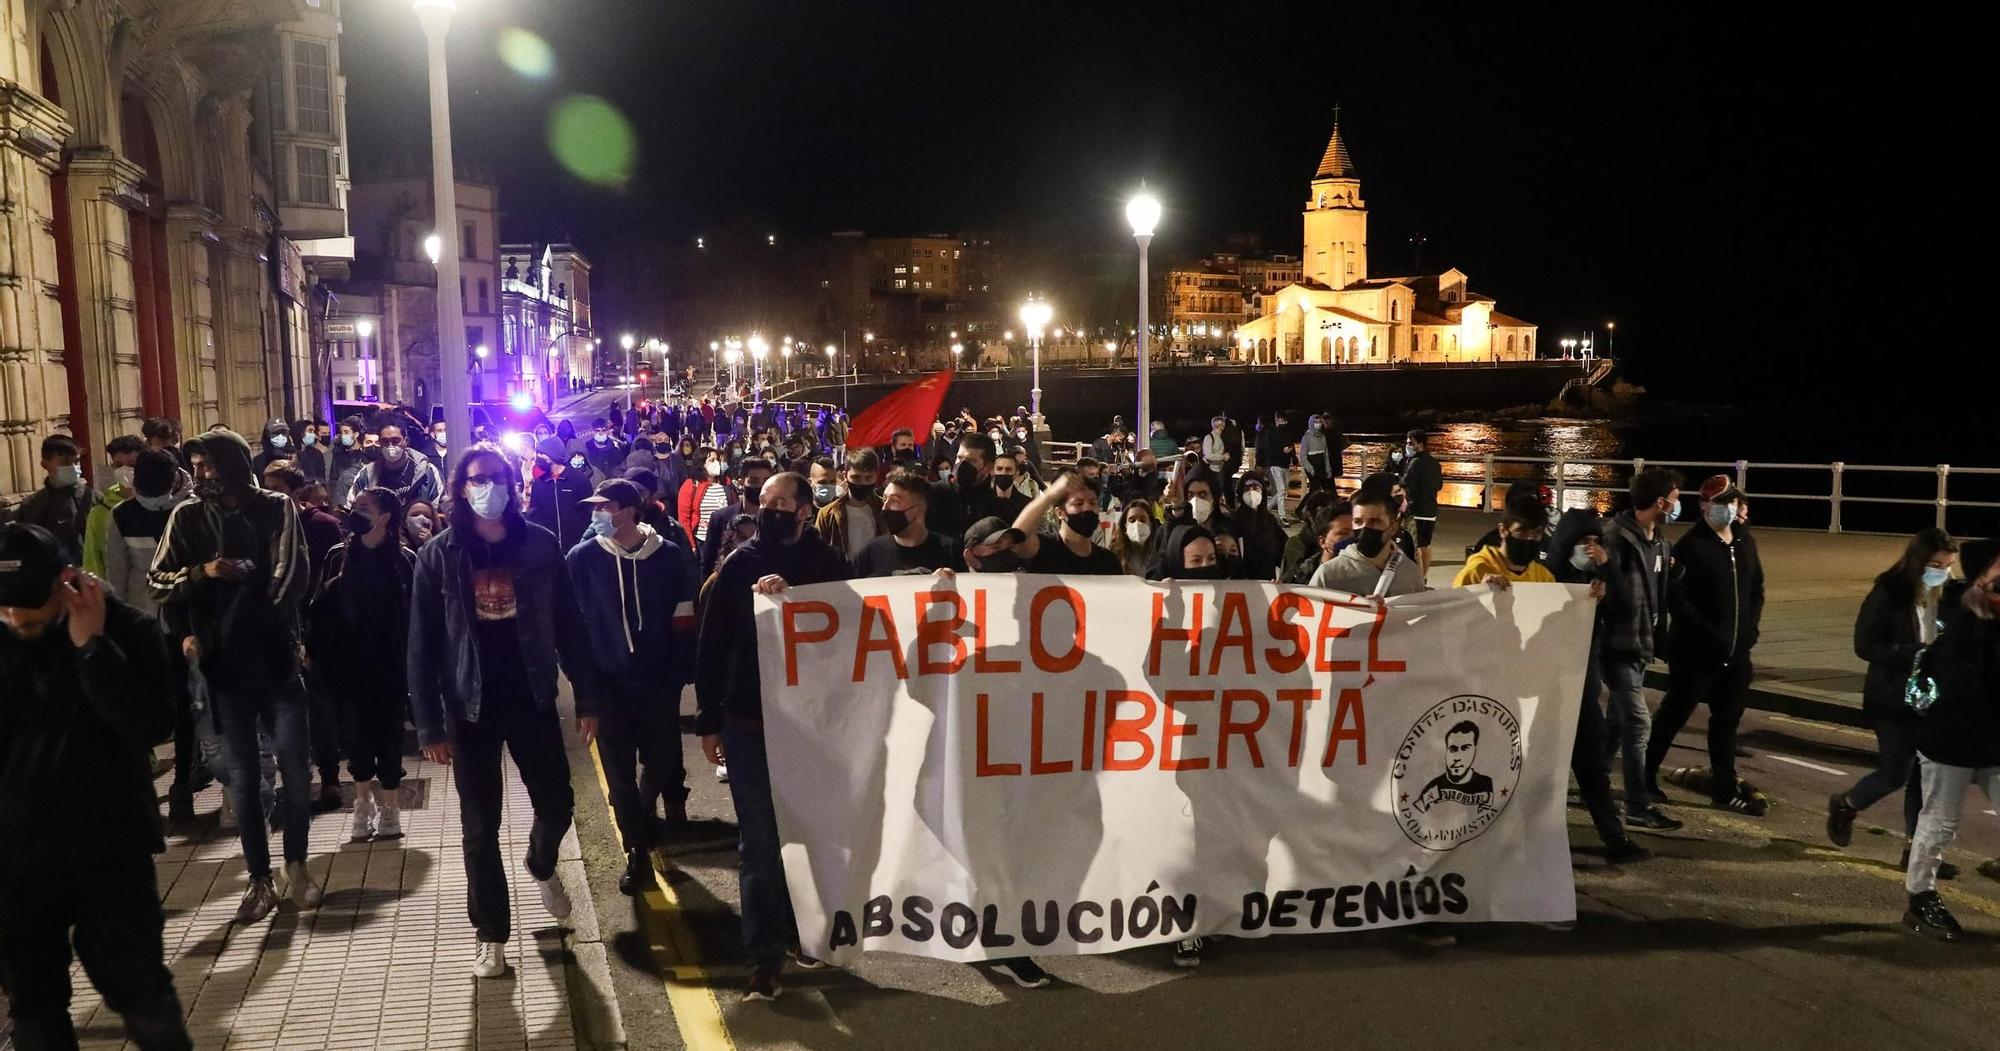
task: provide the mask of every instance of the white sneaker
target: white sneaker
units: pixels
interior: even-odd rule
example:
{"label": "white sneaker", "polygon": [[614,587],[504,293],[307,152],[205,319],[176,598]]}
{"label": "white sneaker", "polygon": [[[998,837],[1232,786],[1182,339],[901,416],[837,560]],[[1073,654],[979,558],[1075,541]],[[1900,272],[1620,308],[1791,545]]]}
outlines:
{"label": "white sneaker", "polygon": [[572,902],[558,875],[545,880],[536,880],[545,910],[558,921],[568,918],[573,908]]}
{"label": "white sneaker", "polygon": [[508,971],[508,963],[505,950],[505,943],[479,941],[473,964],[473,974],[475,978],[493,979],[503,976]]}
{"label": "white sneaker", "polygon": [[400,839],[404,834],[400,824],[400,817],[397,792],[382,788],[378,785],[376,789],[376,803],[373,827],[374,838],[378,840]]}
{"label": "white sneaker", "polygon": [[324,894],[323,889],[312,876],[306,863],[302,861],[286,862],[284,869],[288,894],[295,905],[300,909],[318,908],[322,902]]}
{"label": "white sneaker", "polygon": [[218,819],[218,829],[224,831],[234,831],[239,830],[230,798],[225,787]]}
{"label": "white sneaker", "polygon": [[727,763],[720,763],[715,768],[715,778],[718,783],[727,784],[729,780],[728,775]]}
{"label": "white sneaker", "polygon": [[374,795],[374,782],[356,782],[350,838],[350,842],[358,843],[367,842],[374,834],[374,824],[376,812],[376,805]]}

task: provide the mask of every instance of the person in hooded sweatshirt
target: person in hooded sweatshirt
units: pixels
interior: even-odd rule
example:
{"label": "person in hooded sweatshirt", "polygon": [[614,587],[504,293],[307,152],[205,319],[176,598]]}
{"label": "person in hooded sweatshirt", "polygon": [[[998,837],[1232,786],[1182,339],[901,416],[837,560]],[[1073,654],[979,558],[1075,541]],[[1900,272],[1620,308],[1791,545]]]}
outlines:
{"label": "person in hooded sweatshirt", "polygon": [[694,558],[686,548],[667,540],[641,520],[651,496],[629,479],[611,479],[584,501],[592,519],[586,537],[566,554],[566,562],[593,656],[603,679],[603,697],[594,716],[579,717],[579,735],[597,743],[628,864],[618,885],[629,896],[653,885],[651,850],[657,844],[654,801],[664,795],[669,824],[685,820],[687,789],[679,726],[681,689],[693,670],[693,602],[697,587]]}
{"label": "person in hooded sweatshirt", "polygon": [[264,427],[262,437],[262,448],[252,460],[252,471],[261,477],[267,467],[274,462],[292,460],[296,452],[292,447],[293,437],[291,426],[282,418],[273,418]]}
{"label": "person in hooded sweatshirt", "polygon": [[72,949],[107,1006],[123,1017],[127,1038],[143,1049],[186,1049],[192,1046],[163,952],[163,918],[153,856],[164,851],[150,771],[150,749],[172,730],[171,671],[155,620],[110,593],[100,581],[66,563],[54,536],[37,526],[16,523],[0,526],[0,712],[0,871],[0,985],[8,994],[14,1047],[75,1048],[78,1040],[70,1013]]}
{"label": "person in hooded sweatshirt", "polygon": [[349,416],[341,421],[337,428],[328,462],[329,479],[328,490],[331,500],[343,509],[348,507],[356,478],[369,463],[370,451],[363,448],[362,437],[365,432],[365,426],[360,416]]}
{"label": "person in hooded sweatshirt", "polygon": [[146,448],[143,439],[136,435],[119,435],[106,444],[105,450],[111,469],[112,484],[103,489],[88,515],[84,533],[82,565],[85,571],[101,578],[105,576],[105,542],[112,511],[133,495],[134,468],[139,453]]}
{"label": "person in hooded sweatshirt", "polygon": [[556,535],[559,544],[565,551],[584,538],[590,512],[580,503],[592,494],[594,483],[592,469],[581,452],[571,454],[569,461],[546,464],[530,484],[528,520]]}
{"label": "person in hooded sweatshirt", "polygon": [[195,498],[174,508],[148,575],[170,640],[199,669],[211,692],[210,716],[224,741],[229,791],[240,816],[239,831],[250,882],[235,917],[238,923],[256,923],[278,904],[263,821],[251,817],[263,813],[259,725],[271,738],[283,776],[282,819],[286,879],[293,902],[301,908],[318,907],[323,893],[306,866],[311,805],[309,770],[309,702],[297,663],[300,607],[309,590],[308,558],[296,509],[287,497],[257,487],[248,443],[234,432],[220,427],[188,441],[184,450],[195,477]]}
{"label": "person in hooded sweatshirt", "polygon": [[441,474],[437,465],[408,444],[406,433],[401,425],[391,423],[381,426],[375,459],[360,470],[345,498],[344,506],[350,506],[361,491],[376,486],[392,489],[405,504],[418,502],[436,503],[442,494]]}
{"label": "person in hooded sweatshirt", "polygon": [[45,473],[45,484],[19,506],[15,517],[17,521],[40,526],[56,538],[70,564],[79,565],[83,562],[84,538],[90,511],[99,501],[99,497],[81,474],[79,445],[68,435],[52,434],[41,442],[41,464]]}

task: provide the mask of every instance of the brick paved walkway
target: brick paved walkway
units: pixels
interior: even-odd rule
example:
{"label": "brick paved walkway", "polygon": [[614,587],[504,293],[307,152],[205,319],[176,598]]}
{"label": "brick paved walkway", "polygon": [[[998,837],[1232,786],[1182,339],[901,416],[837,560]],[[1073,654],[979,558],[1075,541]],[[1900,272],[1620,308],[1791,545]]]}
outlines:
{"label": "brick paved walkway", "polygon": [[[422,808],[404,810],[402,841],[348,844],[349,811],[319,815],[312,824],[310,867],[327,889],[322,908],[301,913],[287,904],[264,922],[242,930],[229,923],[247,881],[235,833],[217,830],[212,814],[220,807],[220,790],[212,786],[195,799],[200,821],[192,831],[171,835],[157,868],[166,913],[165,952],[198,1049],[303,1048],[570,1048],[576,1045],[567,988],[571,959],[562,928],[546,913],[522,862],[532,817],[527,795],[508,761],[502,839],[515,911],[508,977],[479,981],[469,975],[476,940],[468,921],[456,794],[449,769],[406,758],[405,800],[413,802],[419,780],[427,797]],[[72,1013],[84,1048],[126,1047],[117,1015],[105,1009],[78,967]],[[588,890],[579,883],[574,831],[564,841],[560,871],[580,910],[588,908]]]}

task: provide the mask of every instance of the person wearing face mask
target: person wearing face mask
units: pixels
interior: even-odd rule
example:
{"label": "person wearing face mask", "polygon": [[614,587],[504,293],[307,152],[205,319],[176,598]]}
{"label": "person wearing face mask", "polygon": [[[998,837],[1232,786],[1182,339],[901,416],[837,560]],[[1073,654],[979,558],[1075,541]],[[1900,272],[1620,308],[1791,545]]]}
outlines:
{"label": "person wearing face mask", "polygon": [[537,422],[533,429],[534,450],[537,454],[548,457],[551,462],[559,462],[565,459],[568,451],[563,441],[557,438],[555,428],[547,422]]}
{"label": "person wearing face mask", "polygon": [[1183,524],[1199,525],[1213,533],[1223,520],[1214,497],[1213,474],[1190,478],[1184,487],[1185,501],[1176,517]]}
{"label": "person wearing face mask", "polygon": [[1231,455],[1229,444],[1225,433],[1229,422],[1225,416],[1217,415],[1210,420],[1210,431],[1201,438],[1201,458],[1213,474],[1226,477]]}
{"label": "person wearing face mask", "polygon": [[750,508],[765,481],[777,471],[769,461],[761,458],[745,458],[733,474],[725,475],[720,492],[722,503],[707,513],[704,538],[699,544],[697,553],[704,576],[712,571],[720,557],[728,526],[740,513]]}
{"label": "person wearing face mask", "polygon": [[[289,460],[269,464],[262,473],[264,488],[290,498],[299,511],[301,533],[308,553],[308,580],[319,581],[331,550],[342,542],[343,520],[307,497],[318,491]],[[321,787],[314,804],[315,813],[332,812],[345,804],[339,787],[340,727],[339,709],[331,693],[326,689],[317,664],[303,667],[303,680],[311,703],[310,734],[314,762],[321,775]]]}
{"label": "person wearing face mask", "polygon": [[[1287,547],[1290,568],[1286,571],[1283,582],[1298,585],[1307,585],[1320,566],[1334,558],[1353,536],[1353,511],[1351,503],[1331,498],[1331,492],[1321,491],[1312,496],[1324,494],[1330,499],[1321,507],[1302,507],[1301,516],[1304,527]],[[1304,549],[1294,552],[1293,543]]]}
{"label": "person wearing face mask", "polygon": [[998,451],[992,439],[982,433],[970,432],[958,439],[949,478],[938,486],[927,512],[927,524],[931,531],[955,537],[962,535],[966,523],[985,516],[979,511],[992,490],[991,478]]}
{"label": "person wearing face mask", "polygon": [[847,579],[847,561],[810,526],[812,507],[810,484],[802,475],[786,473],[772,476],[757,493],[757,535],[730,554],[716,569],[699,614],[696,727],[706,759],[717,766],[726,761],[739,830],[739,876],[743,941],[753,971],[743,996],[746,1001],[773,1001],[782,993],[781,972],[798,930],[785,880],[765,746],[754,593],[777,593],[789,587]]}
{"label": "person wearing face mask", "polygon": [[1635,473],[1629,485],[1630,508],[1605,522],[1602,545],[1607,557],[1600,570],[1608,591],[1599,611],[1605,622],[1600,670],[1607,690],[1606,765],[1622,752],[1626,827],[1655,831],[1681,829],[1682,822],[1663,813],[1656,804],[1664,800],[1645,772],[1652,716],[1642,695],[1645,670],[1664,641],[1670,600],[1670,554],[1662,526],[1678,517],[1681,478],[1674,470],[1654,467]]}
{"label": "person wearing face mask", "polygon": [[1109,548],[1118,559],[1128,575],[1144,576],[1159,548],[1163,536],[1153,503],[1149,499],[1140,498],[1127,503],[1118,520],[1118,527],[1110,537]]}
{"label": "person wearing face mask", "polygon": [[402,504],[392,491],[378,487],[364,490],[342,522],[349,538],[328,553],[309,611],[306,645],[311,665],[340,715],[342,745],[355,786],[350,842],[401,838],[399,788],[402,778],[403,717],[409,703],[407,669],[408,620],[416,557],[401,541]]}
{"label": "person wearing face mask", "polygon": [[1224,578],[1224,570],[1214,535],[1199,525],[1184,524],[1168,526],[1155,558],[1146,575],[1147,579],[1156,581],[1179,580],[1218,580]]}
{"label": "person wearing face mask", "polygon": [[408,447],[403,426],[391,423],[381,426],[376,460],[365,465],[357,474],[343,504],[350,507],[360,491],[377,486],[391,489],[406,503],[435,503],[442,494],[442,482],[438,466],[420,453]]}
{"label": "person wearing face mask", "polygon": [[[1959,941],[1964,934],[1936,892],[1944,853],[1956,837],[1968,787],[1976,784],[1986,797],[1986,808],[2000,807],[2000,540],[1982,539],[1965,542],[1958,553],[1963,582],[1947,583],[1938,605],[1943,622],[1936,639],[1923,656],[1921,668],[1935,686],[1935,697],[1923,714],[1916,740],[1923,800],[1907,860],[1904,883],[1909,905],[1901,920],[1908,931],[1942,941]],[[2000,866],[1990,859],[1979,871],[1992,877]]]}
{"label": "person wearing face mask", "polygon": [[1465,587],[1481,584],[1504,590],[1513,583],[1555,583],[1554,573],[1540,560],[1548,524],[1545,509],[1533,499],[1521,497],[1509,501],[1501,517],[1497,543],[1483,547],[1471,556],[1454,578],[1453,587]]}
{"label": "person wearing face mask", "polygon": [[369,462],[361,440],[366,428],[360,417],[351,416],[342,420],[336,429],[333,445],[329,457],[329,492],[336,503],[343,508],[347,507],[356,477]]}
{"label": "person wearing face mask", "polygon": [[141,1048],[183,1049],[192,1047],[163,949],[163,918],[153,856],[164,851],[149,768],[150,748],[172,728],[171,670],[156,623],[66,561],[54,536],[36,526],[16,522],[0,526],[0,707],[0,875],[0,981],[10,1000],[12,1042],[20,1048],[75,1048],[78,1038],[70,1015],[72,950],[106,1004],[122,1016],[125,1037]]}
{"label": "person wearing face mask", "polygon": [[271,739],[283,777],[281,816],[286,883],[296,906],[316,909],[323,893],[307,867],[311,810],[309,775],[310,704],[297,664],[300,607],[310,590],[309,563],[297,509],[287,497],[257,487],[247,441],[220,427],[187,442],[187,461],[195,469],[195,499],[174,508],[148,575],[169,636],[207,684],[210,718],[223,739],[228,788],[240,820],[238,830],[250,882],[235,917],[246,926],[264,918],[278,903],[264,822],[250,817],[263,813],[260,726]]}
{"label": "person wearing face mask", "polygon": [[1334,474],[1338,464],[1332,457],[1327,432],[1321,416],[1315,415],[1308,417],[1305,429],[1298,442],[1298,453],[1305,475],[1308,493],[1336,490]]}
{"label": "person wearing face mask", "polygon": [[281,418],[273,418],[264,427],[262,437],[262,449],[252,461],[253,471],[260,475],[273,462],[291,460],[295,453],[291,425]]}
{"label": "person wearing face mask", "polygon": [[1733,530],[1740,492],[1727,475],[1715,475],[1701,484],[1701,517],[1673,547],[1674,585],[1670,593],[1672,616],[1669,638],[1669,685],[1653,721],[1647,753],[1648,781],[1656,780],[1668,748],[1697,705],[1708,705],[1707,743],[1710,762],[1707,785],[1713,806],[1747,816],[1763,817],[1769,806],[1762,794],[1736,776],[1736,738],[1752,673],[1751,652],[1758,638],[1764,602],[1764,576],[1754,540]]}
{"label": "person wearing face mask", "polygon": [[565,461],[545,465],[530,484],[528,520],[556,535],[559,544],[566,550],[583,539],[590,519],[589,511],[582,507],[582,501],[592,495],[595,483],[594,472],[583,453],[571,453]]}
{"label": "person wearing face mask", "polygon": [[885,531],[880,515],[881,499],[876,489],[882,460],[873,449],[862,449],[849,454],[845,467],[845,486],[840,496],[817,513],[815,527],[820,536],[852,562],[869,543]]}
{"label": "person wearing face mask", "polygon": [[627,452],[627,447],[610,422],[604,418],[593,419],[591,434],[583,449],[591,467],[595,469],[597,478],[607,478],[615,476],[622,465]]}
{"label": "person wearing face mask", "polygon": [[862,578],[931,574],[939,569],[962,570],[964,566],[958,538],[931,532],[925,524],[925,510],[933,495],[933,486],[928,480],[912,472],[901,471],[891,475],[884,487],[881,515],[885,533],[871,541],[853,562],[853,577]]}
{"label": "person wearing face mask", "polygon": [[431,763],[453,764],[458,793],[469,911],[477,939],[472,971],[478,979],[505,975],[512,914],[499,837],[504,796],[502,750],[511,755],[535,813],[525,863],[547,913],[559,921],[570,915],[571,901],[556,871],[557,853],[573,818],[574,795],[557,706],[559,668],[571,683],[578,717],[594,716],[602,694],[581,613],[555,536],[523,518],[513,466],[504,455],[477,449],[460,457],[452,475],[449,527],[419,552],[412,587],[407,669],[411,706],[423,755]]}
{"label": "person wearing face mask", "polygon": [[[1028,572],[1039,573],[1116,576],[1126,573],[1122,562],[1112,551],[1093,542],[1093,537],[1102,525],[1098,493],[1075,472],[1064,471],[1016,517],[1013,528],[1024,537],[1014,547]],[[1041,532],[1042,524],[1052,511],[1059,512],[1061,525],[1054,535]]]}
{"label": "person wearing face mask", "polygon": [[700,468],[684,481],[676,496],[677,519],[698,544],[707,541],[708,523],[715,511],[732,503],[728,480],[729,472],[725,453],[713,447],[703,447],[694,454]]}
{"label": "person wearing face mask", "polygon": [[292,459],[309,481],[324,484],[329,480],[329,454],[325,439],[328,429],[324,420],[300,420],[293,422],[292,431],[295,444],[292,453]]}
{"label": "person wearing face mask", "polygon": [[1230,520],[1231,529],[1242,540],[1241,569],[1244,579],[1260,581],[1276,580],[1285,545],[1288,538],[1277,516],[1267,504],[1267,495],[1271,491],[1265,484],[1267,476],[1253,474],[1244,476],[1239,482],[1238,505]]}
{"label": "person wearing face mask", "polygon": [[71,566],[83,561],[83,540],[91,508],[100,501],[98,495],[81,476],[79,446],[68,435],[56,434],[46,437],[41,444],[41,462],[45,475],[44,486],[22,503],[15,513],[15,520],[39,526],[56,538]]}
{"label": "person wearing face mask", "polygon": [[439,530],[439,522],[434,508],[429,503],[417,502],[406,505],[403,520],[403,541],[414,550],[420,550]]}
{"label": "person wearing face mask", "polygon": [[83,567],[85,571],[101,578],[106,574],[105,562],[106,536],[113,510],[133,495],[134,464],[140,452],[146,449],[143,439],[135,435],[120,435],[105,445],[112,483],[99,494],[86,519],[83,542]]}
{"label": "person wearing face mask", "polygon": [[[1941,616],[1941,600],[1959,544],[1941,529],[1928,528],[1912,537],[1898,561],[1877,576],[1860,609],[1853,632],[1855,654],[1869,664],[1863,692],[1863,709],[1874,729],[1878,744],[1876,767],[1846,790],[1829,798],[1827,836],[1837,847],[1849,846],[1859,813],[1901,788],[1905,831],[1913,840],[1922,804],[1922,782],[1915,741],[1923,717],[1905,701],[1905,688],[1919,650],[1936,642]],[[1944,864],[1937,878],[1948,879],[1956,875],[1955,867]],[[1908,868],[1907,848],[1902,863]]]}
{"label": "person wearing face mask", "polygon": [[961,552],[967,571],[975,573],[1012,573],[1024,569],[1022,557],[1014,550],[1021,536],[1008,522],[997,517],[988,517],[978,521],[968,528]]}
{"label": "person wearing face mask", "polygon": [[1011,523],[1032,499],[1021,487],[1022,465],[1019,454],[1012,452],[998,452],[993,460],[987,489],[978,493],[967,509],[967,517],[971,520],[988,517],[996,517]]}
{"label": "person wearing face mask", "polygon": [[831,456],[825,456],[810,459],[805,470],[814,493],[815,523],[819,512],[837,501],[840,497],[839,480],[839,470]]}
{"label": "person wearing face mask", "polygon": [[1431,561],[1430,550],[1438,515],[1438,496],[1444,486],[1441,465],[1428,453],[1428,433],[1420,429],[1407,432],[1402,469],[1401,484],[1407,498],[1407,515],[1411,520],[1420,569],[1427,579]]}
{"label": "person wearing face mask", "polygon": [[1353,541],[1319,566],[1308,583],[1312,587],[1386,598],[1420,592],[1426,587],[1414,559],[1407,557],[1396,541],[1401,529],[1393,509],[1393,500],[1386,479],[1376,475],[1360,486],[1352,501]]}
{"label": "person wearing face mask", "polygon": [[685,821],[688,791],[679,730],[681,686],[692,676],[696,563],[692,553],[659,535],[641,520],[650,496],[629,480],[610,479],[585,501],[593,517],[591,535],[570,550],[565,559],[592,652],[603,680],[604,695],[593,716],[579,716],[578,731],[585,744],[596,740],[626,858],[618,889],[628,896],[653,887],[654,869],[650,851],[656,846],[655,800],[664,797],[670,827]]}

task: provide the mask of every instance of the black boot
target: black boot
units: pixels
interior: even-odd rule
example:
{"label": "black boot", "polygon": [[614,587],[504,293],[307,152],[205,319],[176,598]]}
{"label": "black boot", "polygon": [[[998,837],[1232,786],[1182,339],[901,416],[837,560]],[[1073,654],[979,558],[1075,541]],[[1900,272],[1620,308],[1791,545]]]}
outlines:
{"label": "black boot", "polygon": [[654,872],[649,852],[645,850],[635,848],[627,851],[627,864],[619,880],[619,889],[622,894],[629,896],[637,896],[653,885]]}
{"label": "black boot", "polygon": [[1958,941],[1963,935],[1961,927],[1943,904],[1937,891],[1928,891],[1910,896],[1908,909],[1903,918],[1903,924],[1909,931],[1940,941]]}
{"label": "black boot", "polygon": [[176,823],[190,823],[196,820],[192,802],[193,793],[187,785],[182,783],[174,783],[169,790],[169,821]]}
{"label": "black boot", "polygon": [[1859,812],[1849,803],[1845,793],[1834,794],[1829,800],[1826,829],[1829,840],[1837,846],[1845,848],[1851,843],[1854,824]]}

